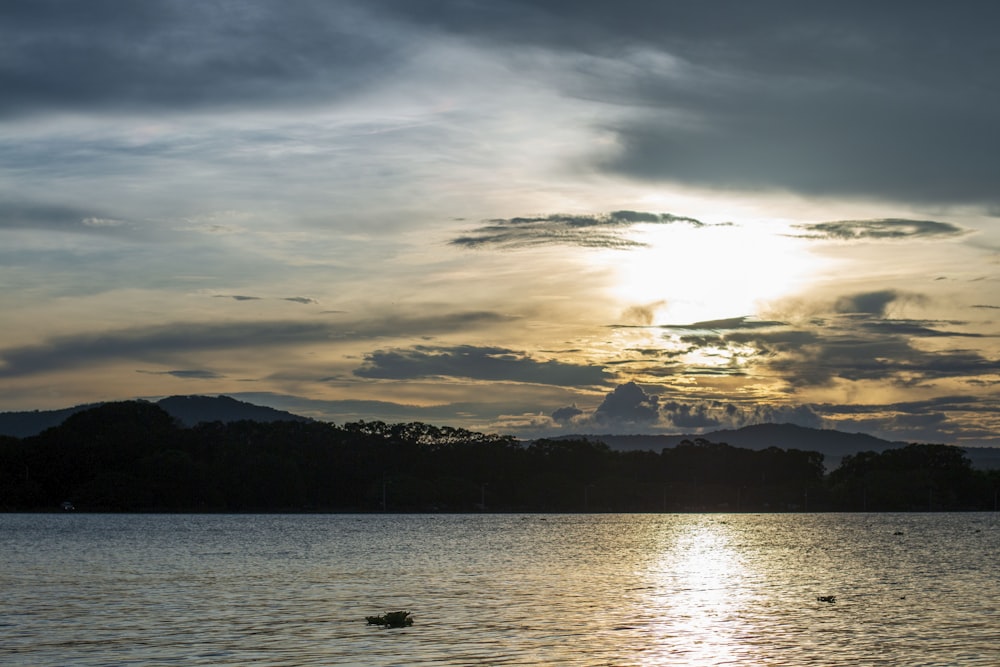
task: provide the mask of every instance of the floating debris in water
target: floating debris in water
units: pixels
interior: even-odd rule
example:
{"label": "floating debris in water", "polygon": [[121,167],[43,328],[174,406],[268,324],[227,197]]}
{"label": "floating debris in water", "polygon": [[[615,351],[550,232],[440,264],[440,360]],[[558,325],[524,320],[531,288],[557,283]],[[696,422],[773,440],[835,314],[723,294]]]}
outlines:
{"label": "floating debris in water", "polygon": [[827,595],[825,596],[818,596],[817,601],[829,603],[836,603],[836,596],[832,595]]}
{"label": "floating debris in water", "polygon": [[409,611],[395,611],[393,612],[387,612],[381,616],[366,616],[366,620],[369,625],[378,625],[387,628],[398,628],[411,626],[414,623]]}
{"label": "floating debris in water", "polygon": [[892,534],[895,536],[903,536],[905,532],[901,531],[896,531]]}

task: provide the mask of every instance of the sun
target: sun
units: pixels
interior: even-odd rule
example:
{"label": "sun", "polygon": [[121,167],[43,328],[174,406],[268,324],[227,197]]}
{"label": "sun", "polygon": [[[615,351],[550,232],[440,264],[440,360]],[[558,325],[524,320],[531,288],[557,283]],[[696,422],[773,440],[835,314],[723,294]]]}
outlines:
{"label": "sun", "polygon": [[806,241],[781,232],[777,226],[727,224],[701,227],[679,223],[667,226],[659,225],[636,226],[637,238],[647,246],[626,253],[606,254],[601,260],[610,264],[614,279],[610,289],[612,297],[627,307],[643,304],[657,304],[654,324],[694,322],[753,315],[767,302],[800,291],[825,268],[825,261],[810,252]]}

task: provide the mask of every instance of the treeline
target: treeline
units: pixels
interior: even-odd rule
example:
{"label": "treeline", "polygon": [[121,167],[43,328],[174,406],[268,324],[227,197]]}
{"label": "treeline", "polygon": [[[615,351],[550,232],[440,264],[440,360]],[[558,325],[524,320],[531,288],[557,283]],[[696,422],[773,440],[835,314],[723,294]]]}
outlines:
{"label": "treeline", "polygon": [[615,452],[602,443],[585,440],[539,440],[526,445],[510,437],[417,423],[358,422],[339,425],[317,422],[215,422],[184,429],[157,405],[143,402],[108,403],[70,416],[63,424],[27,438],[0,437],[0,509],[11,511],[54,510],[66,501],[83,511],[178,511],[223,512],[274,511],[451,511],[630,512],[691,511],[974,510],[993,509],[1000,480],[999,471],[974,471],[960,449],[942,445],[914,445],[878,454],[868,452],[848,457],[835,472],[825,476],[821,453],[773,448],[757,451],[697,440],[658,452]]}

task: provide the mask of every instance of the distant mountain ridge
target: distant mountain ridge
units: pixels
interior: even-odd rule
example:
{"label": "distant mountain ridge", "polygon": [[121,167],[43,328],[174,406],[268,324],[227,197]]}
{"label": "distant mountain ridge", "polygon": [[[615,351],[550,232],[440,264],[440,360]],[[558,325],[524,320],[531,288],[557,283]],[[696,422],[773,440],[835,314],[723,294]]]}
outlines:
{"label": "distant mountain ridge", "polygon": [[[789,424],[767,423],[701,434],[647,435],[584,434],[557,436],[553,439],[586,439],[605,442],[611,449],[621,451],[644,450],[655,451],[675,447],[683,441],[701,439],[747,449],[759,450],[774,446],[783,449],[798,449],[822,452],[827,471],[837,468],[844,456],[864,451],[878,452],[905,446],[907,442],[889,441],[866,434],[805,427]],[[153,402],[188,428],[203,422],[229,422],[245,420],[258,422],[293,421],[307,422],[311,419],[289,412],[245,402],[227,396],[175,395]],[[75,413],[98,407],[101,402],[56,410],[0,413],[0,436],[29,437],[60,424]],[[1000,448],[964,447],[964,451],[976,469],[1000,469]]]}
{"label": "distant mountain ridge", "polygon": [[[313,421],[308,418],[281,410],[240,401],[227,396],[175,395],[153,402],[186,427],[190,427],[203,422],[229,422],[245,420],[261,422],[290,421]],[[102,403],[94,403],[56,410],[44,411],[0,412],[0,434],[22,438],[36,435],[49,428],[57,426],[70,416],[82,411],[98,407]]]}
{"label": "distant mountain ridge", "polygon": [[[611,449],[621,451],[644,450],[659,451],[664,448],[675,447],[685,440],[694,441],[700,438],[715,443],[725,443],[735,447],[756,450],[761,450],[773,446],[782,449],[797,449],[822,452],[827,471],[837,468],[845,456],[864,451],[878,452],[906,446],[908,442],[885,440],[865,433],[851,433],[826,429],[818,429],[789,424],[766,423],[699,434],[665,435],[625,435],[603,434],[564,436],[559,438],[584,438],[605,442]],[[982,469],[1000,469],[1000,448],[966,447],[964,451],[975,467]]]}

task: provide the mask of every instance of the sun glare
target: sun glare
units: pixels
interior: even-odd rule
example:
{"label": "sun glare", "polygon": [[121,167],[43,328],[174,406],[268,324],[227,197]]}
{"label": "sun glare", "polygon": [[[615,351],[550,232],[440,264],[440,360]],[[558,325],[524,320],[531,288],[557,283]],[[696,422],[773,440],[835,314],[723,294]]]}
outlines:
{"label": "sun glare", "polygon": [[[746,602],[747,580],[753,575],[746,567],[727,527],[712,519],[695,519],[680,532],[653,569],[655,585],[650,593],[650,605],[666,611],[659,631],[662,639],[662,658],[669,659],[669,664],[737,664],[748,649],[741,638],[750,632],[740,612]],[[684,637],[684,650],[678,654],[677,637]]]}
{"label": "sun glare", "polygon": [[755,314],[764,303],[797,291],[818,272],[821,260],[808,252],[803,240],[784,235],[773,230],[747,226],[725,225],[702,227],[675,224],[668,226],[649,226],[638,228],[640,240],[648,246],[630,251],[626,257],[606,255],[602,260],[613,264],[615,279],[611,294],[624,305],[656,304],[653,324],[686,323]]}

